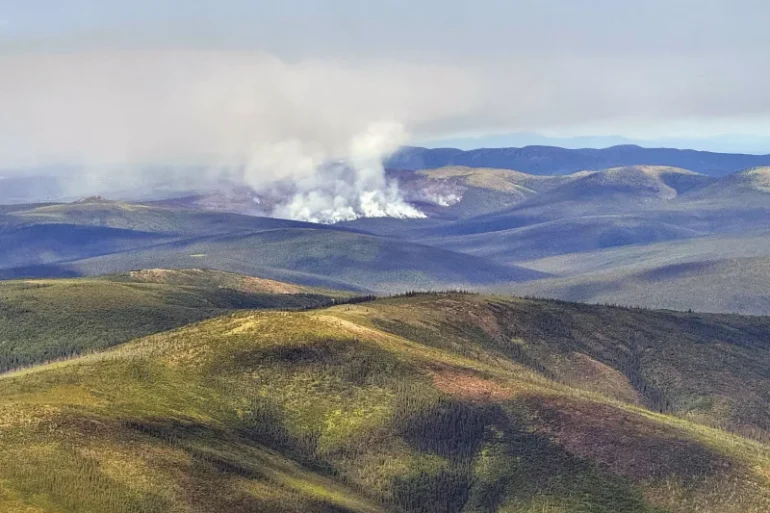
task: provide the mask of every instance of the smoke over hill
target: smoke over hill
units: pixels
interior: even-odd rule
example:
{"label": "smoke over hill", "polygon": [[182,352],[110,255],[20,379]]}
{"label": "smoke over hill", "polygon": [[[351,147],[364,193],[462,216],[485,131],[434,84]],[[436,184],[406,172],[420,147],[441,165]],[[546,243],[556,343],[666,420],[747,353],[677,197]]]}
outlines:
{"label": "smoke over hill", "polygon": [[[396,183],[386,179],[381,160],[407,141],[407,130],[458,112],[470,86],[450,68],[381,63],[348,65],[328,61],[289,63],[267,54],[251,52],[125,51],[0,57],[3,92],[0,99],[0,169],[15,170],[62,163],[77,170],[67,174],[64,195],[76,196],[151,187],[160,182],[177,189],[202,190],[221,182],[246,186],[267,196],[280,189],[279,201],[264,205],[265,214],[295,219],[330,222],[366,217],[419,217],[423,214],[405,203]],[[452,85],[447,92],[437,94],[430,85],[437,79]],[[157,164],[173,164],[173,169],[158,168]]]}
{"label": "smoke over hill", "polygon": [[354,137],[351,142],[347,158],[343,161],[322,165],[292,184],[293,192],[270,212],[273,216],[297,220],[326,223],[352,220],[362,217],[380,217],[413,218],[426,217],[422,213],[404,201],[396,181],[386,179],[382,161],[383,156],[394,152],[404,140],[403,126],[395,123],[382,123],[369,126],[365,132]]}

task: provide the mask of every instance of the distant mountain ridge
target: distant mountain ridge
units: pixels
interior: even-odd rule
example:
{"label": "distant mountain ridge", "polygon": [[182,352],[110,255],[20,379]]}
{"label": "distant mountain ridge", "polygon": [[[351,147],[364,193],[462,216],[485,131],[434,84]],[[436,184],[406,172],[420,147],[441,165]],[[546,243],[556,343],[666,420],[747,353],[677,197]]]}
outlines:
{"label": "distant mountain ridge", "polygon": [[733,154],[669,148],[645,148],[633,145],[622,145],[601,149],[568,149],[550,146],[530,146],[519,148],[485,148],[466,151],[453,148],[442,148],[404,147],[385,161],[386,168],[408,170],[433,169],[448,166],[459,166],[510,169],[536,175],[563,175],[585,170],[596,170],[637,165],[678,167],[716,177],[721,177],[755,167],[770,166],[770,155]]}

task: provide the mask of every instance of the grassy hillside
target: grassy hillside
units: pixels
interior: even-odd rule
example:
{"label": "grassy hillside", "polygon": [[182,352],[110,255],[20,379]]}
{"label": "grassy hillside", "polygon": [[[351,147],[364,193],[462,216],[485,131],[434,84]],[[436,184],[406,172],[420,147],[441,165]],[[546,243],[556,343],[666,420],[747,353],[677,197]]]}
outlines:
{"label": "grassy hillside", "polygon": [[[474,512],[757,513],[770,509],[770,449],[765,444],[703,425],[712,424],[762,440],[767,433],[767,320],[648,312],[542,302],[443,294],[400,298],[305,313],[237,313],[143,339],[109,351],[0,377],[0,510],[12,512],[341,512],[468,513]],[[730,355],[723,365],[715,355]]]}
{"label": "grassy hillside", "polygon": [[510,299],[468,295],[420,295],[415,298],[383,300],[357,308],[366,311],[372,324],[411,339],[459,353],[467,357],[512,360],[538,374],[574,388],[589,390],[621,401],[698,420],[702,423],[770,440],[770,413],[761,406],[770,398],[767,369],[770,362],[770,344],[767,338],[769,318],[634,309],[540,300]]}
{"label": "grassy hillside", "polygon": [[529,203],[533,206],[559,203],[578,202],[592,203],[596,209],[623,209],[632,206],[637,208],[656,201],[672,200],[680,195],[703,187],[714,182],[712,178],[683,169],[657,166],[632,166],[628,167],[613,168],[587,174],[574,180],[570,180],[531,199]]}
{"label": "grassy hillside", "polygon": [[457,166],[450,166],[432,170],[423,170],[415,172],[416,175],[425,177],[430,180],[458,185],[508,192],[523,198],[534,193],[538,189],[537,184],[548,179],[510,170],[502,169],[476,168]]}
{"label": "grassy hillside", "polygon": [[717,181],[711,177],[685,169],[667,166],[637,165],[633,166],[610,168],[587,176],[576,182],[573,190],[601,193],[601,189],[606,189],[618,193],[624,193],[670,199],[682,194],[704,187]]}
{"label": "grassy hillside", "polygon": [[[411,173],[400,173],[398,177],[407,198],[420,201],[420,208],[432,217],[455,219],[463,219],[509,209],[519,203],[560,185],[579,179],[589,173],[576,173],[566,176],[537,176],[506,169],[497,169],[451,166],[433,170],[423,170]],[[443,203],[439,207],[431,206],[430,201]]]}
{"label": "grassy hillside", "polygon": [[[613,168],[592,172],[583,171],[561,176],[538,176],[505,169],[492,169],[455,166],[397,174],[408,196],[421,197],[413,191],[422,191],[424,197],[453,198],[457,203],[451,202],[443,208],[428,209],[429,214],[460,219],[482,216],[485,222],[497,222],[494,229],[500,229],[507,217],[545,217],[549,219],[572,217],[567,209],[581,214],[626,212],[636,209],[646,210],[656,203],[662,203],[703,188],[717,181],[713,178],[684,169],[662,166],[639,166]],[[473,231],[484,231],[482,226]]]}
{"label": "grassy hillside", "polygon": [[561,176],[541,176],[524,173],[508,169],[479,168],[460,166],[450,166],[437,169],[428,169],[414,172],[415,176],[423,177],[430,181],[443,184],[505,192],[515,196],[520,200],[525,199],[539,192],[543,192],[590,175],[592,173],[583,171]]}
{"label": "grassy hillside", "polygon": [[333,293],[255,278],[210,271],[172,271],[155,269],[121,276],[87,279],[33,280],[0,282],[0,372],[10,369],[107,347],[149,334],[163,331],[239,309],[270,308],[303,308],[330,304]]}
{"label": "grassy hillside", "polygon": [[703,190],[700,196],[706,197],[711,196],[739,195],[745,199],[748,196],[762,197],[770,192],[770,167],[756,167],[728,176],[711,186]]}
{"label": "grassy hillside", "polygon": [[736,174],[731,177],[731,179],[755,190],[766,193],[770,192],[770,167],[756,167]]}

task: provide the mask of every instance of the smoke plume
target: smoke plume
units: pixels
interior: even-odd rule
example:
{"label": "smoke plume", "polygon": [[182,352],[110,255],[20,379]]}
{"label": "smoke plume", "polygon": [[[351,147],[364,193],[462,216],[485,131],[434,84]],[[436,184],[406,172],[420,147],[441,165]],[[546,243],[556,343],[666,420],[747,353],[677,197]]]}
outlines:
{"label": "smoke plume", "polygon": [[[382,157],[393,152],[405,142],[405,134],[402,126],[395,123],[379,123],[370,125],[363,133],[357,135],[351,140],[346,159],[340,162],[328,163],[315,168],[313,172],[293,183],[295,189],[287,202],[280,203],[273,211],[274,216],[307,221],[326,223],[352,220],[361,217],[381,217],[414,218],[425,217],[422,213],[405,202],[395,181],[387,181],[382,164]],[[259,176],[260,173],[249,172],[248,176]]]}
{"label": "smoke plume", "polygon": [[[289,63],[263,53],[172,51],[0,55],[0,113],[0,170],[67,164],[67,195],[108,194],[112,191],[202,190],[224,182],[244,185],[278,199],[265,214],[308,221],[333,222],[364,217],[419,217],[423,215],[404,201],[396,183],[386,179],[381,159],[407,141],[407,132],[446,116],[458,115],[472,97],[472,84],[453,68],[379,62],[353,65],[324,60]],[[437,92],[434,81],[449,84]]]}

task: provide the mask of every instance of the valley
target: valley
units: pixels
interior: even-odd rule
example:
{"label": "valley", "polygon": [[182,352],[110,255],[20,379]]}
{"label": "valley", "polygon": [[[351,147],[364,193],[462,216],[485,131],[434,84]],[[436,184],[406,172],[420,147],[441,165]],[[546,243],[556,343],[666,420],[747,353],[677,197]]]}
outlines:
{"label": "valley", "polygon": [[[0,216],[0,276],[7,279],[94,276],[154,267],[215,269],[322,287],[369,293],[398,293],[410,290],[462,289],[656,308],[770,315],[770,301],[762,285],[763,258],[770,256],[767,234],[770,230],[770,168],[757,168],[717,177],[671,166],[636,165],[619,168],[544,176],[503,169],[459,167],[389,172],[413,206],[426,214],[426,219],[365,218],[333,224],[318,224],[254,216],[220,195],[213,203],[201,198],[143,202],[113,201],[94,196],[73,203],[19,204],[5,207]],[[671,276],[668,282],[654,276]]]}

